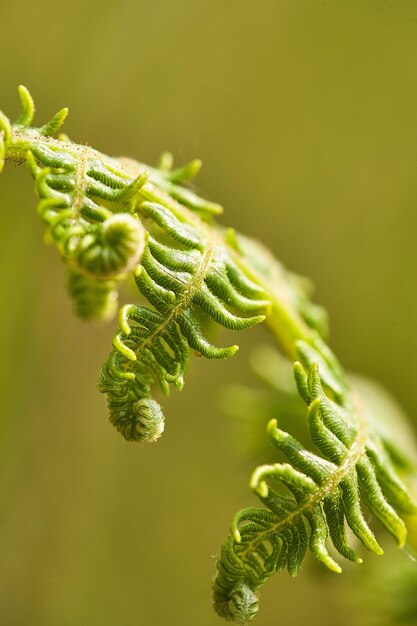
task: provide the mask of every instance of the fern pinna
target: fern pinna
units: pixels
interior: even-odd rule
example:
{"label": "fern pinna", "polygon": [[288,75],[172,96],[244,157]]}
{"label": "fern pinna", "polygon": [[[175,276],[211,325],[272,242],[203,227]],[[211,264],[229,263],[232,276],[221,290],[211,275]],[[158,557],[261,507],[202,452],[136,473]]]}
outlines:
{"label": "fern pinna", "polygon": [[327,314],[309,300],[309,283],[285,270],[261,244],[217,225],[214,218],[222,212],[221,206],[198,197],[187,184],[202,166],[198,159],[179,169],[172,169],[172,157],[165,153],[155,169],[130,159],[109,157],[85,145],[76,144],[59,132],[68,112],[63,108],[44,126],[33,128],[34,103],[26,88],[18,88],[23,110],[14,124],[0,112],[0,170],[6,160],[26,160],[39,196],[38,212],[67,267],[68,288],[78,314],[85,319],[109,319],[116,313],[119,286],[131,274],[145,303],[123,305],[119,315],[119,328],[101,374],[99,387],[107,396],[111,422],[127,440],[154,442],[164,430],[164,415],[153,395],[155,384],[167,395],[171,387],[182,389],[191,352],[209,359],[220,359],[234,355],[238,346],[218,347],[209,342],[203,329],[207,319],[230,330],[244,330],[265,320],[282,351],[293,361],[297,390],[307,405],[307,422],[314,450],[307,450],[294,437],[279,429],[275,419],[268,424],[269,438],[285,461],[257,467],[249,484],[264,506],[244,509],[235,515],[230,535],[220,550],[213,587],[215,610],[223,617],[245,625],[257,612],[259,588],[270,575],[285,568],[295,576],[309,548],[318,560],[336,573],[342,570],[328,550],[329,537],[339,555],[359,563],[361,559],[347,540],[346,524],[366,548],[378,554],[382,551],[362,512],[362,502],[402,547],[406,538],[406,528],[399,515],[415,513],[417,508],[400,478],[390,443],[381,438],[368,418],[366,408],[326,344]]}
{"label": "fern pinna", "polygon": [[402,547],[406,539],[406,527],[398,513],[411,514],[416,513],[416,506],[397,474],[394,461],[380,436],[367,421],[359,400],[340,393],[340,386],[325,387],[318,365],[320,357],[300,342],[298,346],[301,362],[297,361],[293,367],[299,393],[308,406],[307,418],[310,437],[320,454],[308,450],[289,434],[279,428],[275,418],[268,423],[268,432],[271,444],[278,449],[286,462],[259,466],[252,474],[250,485],[265,507],[240,510],[233,519],[231,534],[222,547],[218,564],[218,573],[213,584],[216,611],[227,619],[245,624],[253,619],[258,607],[257,591],[270,575],[285,569],[295,577],[308,549],[328,569],[340,574],[342,569],[327,550],[328,536],[339,554],[349,560],[359,563],[363,560],[350,545],[346,533],[346,524],[367,549],[379,555],[383,552],[365,518],[361,506],[361,498],[371,513]]}

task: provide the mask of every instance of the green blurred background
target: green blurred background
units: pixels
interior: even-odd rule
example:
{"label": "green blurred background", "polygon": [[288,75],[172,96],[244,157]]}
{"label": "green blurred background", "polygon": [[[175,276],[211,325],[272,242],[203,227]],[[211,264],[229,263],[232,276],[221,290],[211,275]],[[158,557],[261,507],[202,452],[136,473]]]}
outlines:
{"label": "green blurred background", "polygon": [[[417,408],[415,355],[417,351],[416,303],[417,103],[417,4],[413,1],[356,0],[320,1],[260,0],[256,3],[233,0],[119,0],[11,2],[0,0],[1,47],[0,66],[0,107],[11,117],[18,115],[17,84],[27,84],[35,98],[40,124],[65,104],[71,108],[65,131],[74,139],[115,155],[125,154],[153,164],[163,150],[172,150],[178,163],[200,156],[206,164],[197,183],[204,194],[226,206],[225,222],[266,242],[289,268],[312,277],[317,286],[316,298],[330,313],[333,346],[345,366],[380,380],[398,399],[414,420]],[[239,451],[230,422],[218,409],[221,385],[251,378],[245,358],[252,346],[268,338],[261,328],[241,339],[242,351],[230,362],[193,364],[184,392],[166,400],[167,430],[157,446],[142,447],[124,442],[108,423],[105,402],[94,387],[115,326],[87,326],[74,318],[63,284],[63,269],[54,250],[44,247],[31,180],[24,166],[8,165],[0,179],[0,202],[4,213],[0,235],[1,301],[0,424],[0,625],[7,626],[208,626],[222,623],[211,611],[210,580],[215,568],[214,557],[236,509],[254,503],[246,483],[252,467]],[[356,591],[363,579],[348,572],[344,578],[314,570],[308,562],[297,581],[283,575],[272,580],[263,593],[258,626],[317,624],[339,626],[382,624],[363,604]],[[371,557],[362,570],[385,567],[383,559]]]}

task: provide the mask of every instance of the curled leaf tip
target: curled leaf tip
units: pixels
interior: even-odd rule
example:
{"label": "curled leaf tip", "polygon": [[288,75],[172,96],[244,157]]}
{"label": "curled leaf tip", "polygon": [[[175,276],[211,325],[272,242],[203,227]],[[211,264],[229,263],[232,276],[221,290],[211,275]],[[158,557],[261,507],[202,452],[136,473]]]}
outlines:
{"label": "curled leaf tip", "polygon": [[119,415],[114,419],[113,423],[116,428],[123,436],[128,441],[144,442],[151,443],[156,441],[162,434],[164,430],[164,416],[160,406],[155,400],[149,399],[141,399],[132,404],[130,415],[123,414]]}
{"label": "curled leaf tip", "polygon": [[215,590],[215,597],[214,608],[218,615],[228,621],[232,621],[237,624],[245,625],[251,622],[258,611],[258,598],[255,592],[246,584],[242,582],[233,588],[229,595],[223,596],[220,590]]}

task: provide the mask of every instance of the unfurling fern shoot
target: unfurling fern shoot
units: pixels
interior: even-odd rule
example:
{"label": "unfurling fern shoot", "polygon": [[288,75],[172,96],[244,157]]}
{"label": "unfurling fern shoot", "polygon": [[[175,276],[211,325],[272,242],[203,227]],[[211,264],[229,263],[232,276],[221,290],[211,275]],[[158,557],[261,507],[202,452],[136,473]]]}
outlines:
{"label": "unfurling fern shoot", "polygon": [[416,504],[398,472],[398,457],[390,440],[378,430],[364,401],[355,390],[326,342],[326,312],[310,302],[307,282],[285,270],[261,244],[218,225],[214,219],[222,212],[221,206],[198,197],[186,184],[202,166],[198,159],[178,169],[172,169],[172,157],[164,153],[156,169],[127,158],[111,158],[58,132],[68,113],[64,108],[42,127],[33,127],[34,103],[26,88],[19,87],[22,111],[14,124],[0,112],[0,171],[7,160],[26,160],[39,197],[38,213],[67,268],[67,285],[78,315],[86,319],[109,319],[116,314],[119,286],[131,275],[143,302],[122,306],[113,346],[100,375],[99,388],[107,397],[111,422],[127,441],[155,442],[164,430],[164,415],[153,395],[156,385],[167,395],[172,388],[182,389],[191,351],[210,359],[221,359],[234,355],[238,346],[217,347],[205,337],[203,318],[229,329],[241,331],[265,321],[282,352],[294,363],[295,384],[307,407],[307,424],[313,447],[310,451],[272,419],[268,425],[268,437],[285,461],[256,467],[249,484],[263,506],[242,509],[235,515],[229,535],[219,553],[213,587],[215,611],[226,619],[243,625],[251,621],[257,612],[259,588],[274,573],[285,569],[295,577],[308,550],[327,568],[339,574],[342,560],[329,552],[330,543],[339,556],[359,564],[362,559],[346,532],[347,525],[365,548],[377,554],[383,553],[363,507],[389,532],[400,547],[404,546],[407,531],[402,516],[417,514]]}

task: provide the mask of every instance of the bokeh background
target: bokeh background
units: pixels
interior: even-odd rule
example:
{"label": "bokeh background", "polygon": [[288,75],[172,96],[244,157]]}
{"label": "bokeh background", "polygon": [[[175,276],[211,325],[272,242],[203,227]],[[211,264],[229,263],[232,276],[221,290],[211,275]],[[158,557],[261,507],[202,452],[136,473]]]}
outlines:
{"label": "bokeh background", "polygon": [[[311,277],[317,285],[316,299],[330,311],[332,346],[346,367],[380,380],[397,398],[415,422],[417,405],[416,381],[417,29],[417,6],[414,1],[362,0],[315,1],[265,0],[118,0],[12,2],[0,0],[1,45],[0,66],[0,106],[11,118],[18,114],[17,84],[27,84],[35,98],[40,124],[65,104],[71,108],[65,131],[74,139],[115,155],[125,154],[153,164],[163,150],[172,150],[178,163],[200,156],[205,165],[197,183],[205,195],[225,205],[224,222],[265,241],[289,268]],[[8,165],[0,180],[1,227],[0,232],[1,319],[0,346],[0,624],[6,626],[214,626],[222,623],[211,611],[210,585],[215,555],[235,510],[254,502],[246,484],[252,466],[241,453],[229,420],[219,409],[222,385],[252,378],[245,359],[255,345],[268,339],[266,332],[258,328],[242,338],[240,354],[227,363],[194,362],[184,391],[165,402],[168,425],[159,444],[141,448],[124,442],[108,423],[105,402],[95,388],[100,366],[109,349],[114,326],[88,326],[74,318],[63,284],[63,269],[54,250],[44,246],[30,177],[23,166]],[[370,593],[363,602],[364,579],[388,567],[388,560],[370,557],[360,573],[337,577],[307,564],[297,580],[276,576],[264,589],[258,626],[314,624],[338,626],[384,624]]]}

